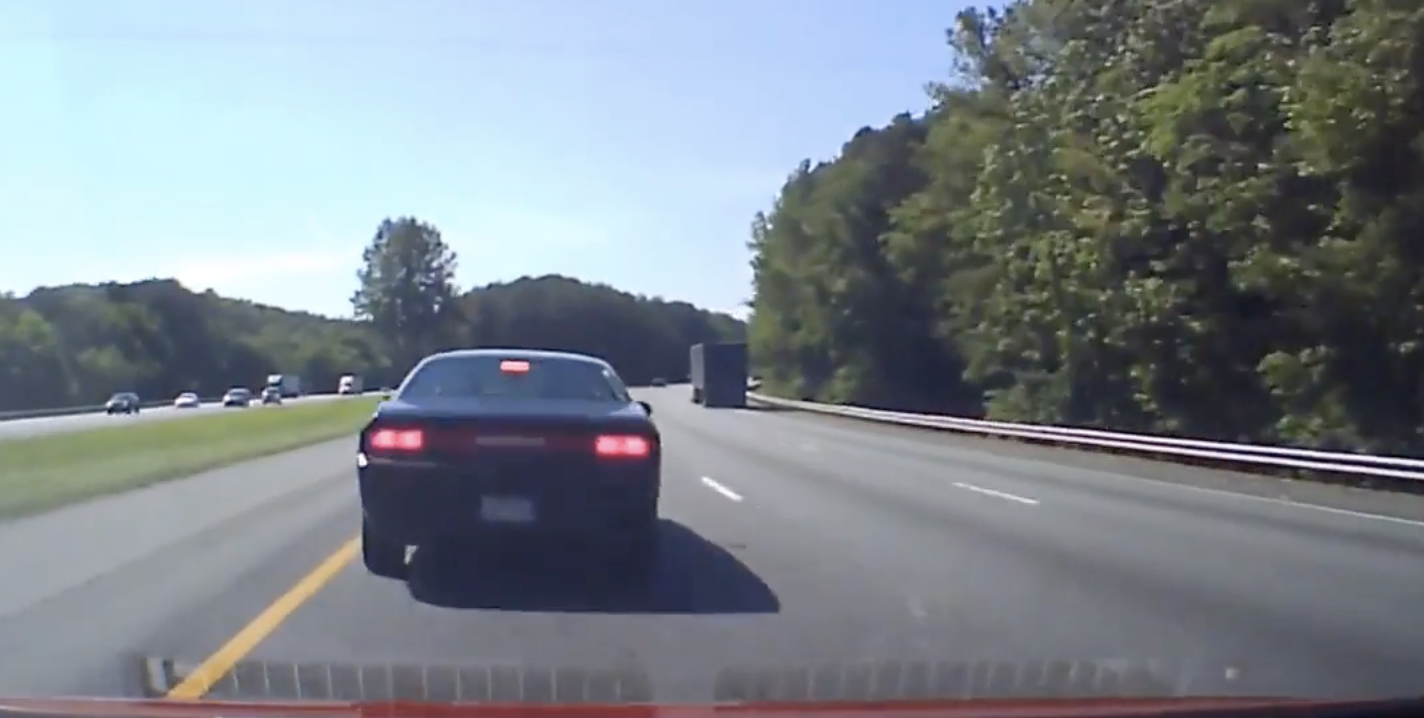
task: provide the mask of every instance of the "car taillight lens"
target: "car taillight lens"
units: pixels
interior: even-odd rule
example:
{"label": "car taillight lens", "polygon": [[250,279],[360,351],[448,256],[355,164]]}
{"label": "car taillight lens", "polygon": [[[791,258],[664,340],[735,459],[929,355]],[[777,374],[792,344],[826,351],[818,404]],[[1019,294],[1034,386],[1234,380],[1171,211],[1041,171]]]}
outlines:
{"label": "car taillight lens", "polygon": [[647,457],[651,452],[651,442],[645,437],[633,435],[601,435],[595,439],[595,452],[599,457],[614,458],[636,458]]}
{"label": "car taillight lens", "polygon": [[368,437],[368,445],[372,450],[394,452],[414,452],[421,451],[425,446],[425,433],[419,429],[393,429],[387,428],[377,430]]}

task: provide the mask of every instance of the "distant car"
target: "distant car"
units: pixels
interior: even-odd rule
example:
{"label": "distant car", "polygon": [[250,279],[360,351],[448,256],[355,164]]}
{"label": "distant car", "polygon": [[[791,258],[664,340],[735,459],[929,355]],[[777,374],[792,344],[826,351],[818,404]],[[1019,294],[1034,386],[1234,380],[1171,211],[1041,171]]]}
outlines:
{"label": "distant car", "polygon": [[340,377],[338,383],[338,395],[358,395],[363,393],[364,387],[362,377],[348,374]]}
{"label": "distant car", "polygon": [[228,390],[224,395],[222,399],[222,405],[225,407],[246,407],[250,405],[252,398],[251,392],[247,388],[239,387],[235,387]]}
{"label": "distant car", "polygon": [[542,535],[564,538],[595,549],[618,574],[639,578],[649,575],[659,547],[659,502],[661,483],[661,439],[647,403],[633,400],[616,372],[602,360],[578,354],[515,349],[476,349],[445,352],[426,357],[414,368],[393,400],[380,404],[359,437],[357,473],[363,512],[362,543],[364,565],[372,575],[398,579],[408,578],[407,549],[447,541],[458,547]]}
{"label": "distant car", "polygon": [[264,405],[281,405],[283,400],[280,388],[276,387],[266,387],[261,394],[261,403]]}
{"label": "distant car", "polygon": [[667,381],[663,378],[659,377],[652,380],[652,387],[667,387]]}
{"label": "distant car", "polygon": [[141,407],[141,402],[137,394],[130,392],[120,392],[115,394],[106,402],[105,407],[106,414],[136,414],[140,413]]}
{"label": "distant car", "polygon": [[183,392],[174,399],[174,408],[199,408],[201,405],[201,401],[197,394],[192,392]]}

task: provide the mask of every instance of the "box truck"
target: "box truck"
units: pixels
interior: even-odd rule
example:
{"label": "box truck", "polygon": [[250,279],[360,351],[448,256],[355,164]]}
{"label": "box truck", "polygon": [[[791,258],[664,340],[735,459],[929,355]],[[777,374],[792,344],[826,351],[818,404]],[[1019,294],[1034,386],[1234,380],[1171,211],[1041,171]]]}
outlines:
{"label": "box truck", "polygon": [[302,396],[301,382],[298,376],[287,374],[272,374],[268,376],[265,388],[276,388],[283,398],[295,398]]}
{"label": "box truck", "polygon": [[748,377],[748,358],[747,345],[743,342],[725,342],[721,343],[701,343],[691,347],[690,358],[692,401],[709,408],[722,408],[745,407]]}
{"label": "box truck", "polygon": [[348,374],[340,377],[338,384],[338,394],[343,395],[358,395],[364,392],[364,382],[360,375]]}

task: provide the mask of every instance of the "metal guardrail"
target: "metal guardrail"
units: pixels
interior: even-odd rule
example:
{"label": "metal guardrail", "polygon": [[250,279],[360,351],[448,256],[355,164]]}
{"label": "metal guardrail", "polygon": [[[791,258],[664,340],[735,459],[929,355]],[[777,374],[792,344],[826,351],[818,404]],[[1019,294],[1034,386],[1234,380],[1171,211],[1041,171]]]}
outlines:
{"label": "metal guardrail", "polygon": [[[20,410],[0,412],[0,422],[12,420],[64,416],[104,412],[105,405],[95,405],[29,410]],[[172,406],[173,400],[166,401],[154,401],[142,402],[139,406],[143,409],[148,409]],[[217,398],[203,398],[202,402],[207,403],[217,401]]]}
{"label": "metal guardrail", "polygon": [[748,393],[749,402],[770,406],[889,424],[944,430],[983,436],[1010,438],[1069,447],[1115,450],[1121,452],[1299,470],[1327,472],[1401,480],[1424,481],[1424,459],[1221,442],[1054,426],[967,419],[940,415],[917,414],[793,400]]}
{"label": "metal guardrail", "polygon": [[[0,422],[15,420],[77,415],[104,412],[105,405],[94,405],[32,410],[0,411]],[[146,409],[163,408],[173,406],[173,399],[163,401],[150,401],[141,403],[139,408]],[[210,397],[202,397],[201,401],[203,405],[221,402],[221,395]],[[320,393],[304,394],[303,397],[336,395],[332,393]],[[366,391],[359,396],[371,396],[379,394],[379,391]]]}

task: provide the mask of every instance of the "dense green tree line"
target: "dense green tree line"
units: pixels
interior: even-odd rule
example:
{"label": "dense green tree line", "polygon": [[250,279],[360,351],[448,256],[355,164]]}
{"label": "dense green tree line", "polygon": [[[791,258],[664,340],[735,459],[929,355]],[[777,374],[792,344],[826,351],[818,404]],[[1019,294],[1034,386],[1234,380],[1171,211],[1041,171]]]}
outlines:
{"label": "dense green tree line", "polygon": [[684,378],[688,373],[689,347],[696,342],[725,339],[745,340],[745,325],[731,316],[704,311],[690,304],[631,295],[604,285],[591,285],[561,276],[527,277],[506,284],[493,284],[462,294],[454,282],[459,259],[435,226],[410,216],[382,221],[364,253],[358,288],[351,300],[355,315],[372,335],[381,338],[386,357],[401,375],[417,360],[434,351],[460,347],[505,346],[572,351],[600,356],[612,363],[629,384],[645,384],[656,378]]}
{"label": "dense green tree line", "polygon": [[1424,21],[1424,5],[1408,0],[1018,0],[1001,11],[963,12],[947,36],[957,75],[932,86],[931,108],[855,134],[832,162],[800,165],[753,227],[755,294],[748,338],[768,390],[823,400],[1219,438],[1414,452],[1424,448]]}
{"label": "dense green tree line", "polygon": [[[332,319],[189,290],[171,279],[128,284],[80,285],[39,289],[24,297],[0,296],[0,411],[97,404],[116,391],[133,390],[146,399],[165,399],[190,390],[211,397],[234,385],[259,387],[268,373],[297,373],[309,391],[334,391],[340,374],[362,373],[371,385],[395,385],[424,350],[470,346],[527,346],[589,352],[611,361],[631,384],[687,375],[688,346],[698,341],[744,337],[740,321],[686,304],[642,297],[560,276],[531,277],[461,292],[438,266],[442,246],[403,254],[383,245],[380,238],[404,227],[439,234],[433,228],[410,219],[383,223],[360,274],[364,291],[355,305],[363,320]],[[379,282],[382,262],[389,276],[410,277],[421,292]],[[394,318],[379,307],[395,305],[408,314]],[[393,262],[413,268],[404,273]]]}

